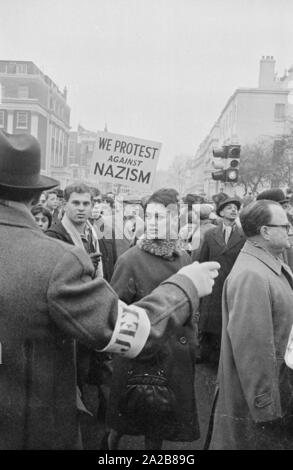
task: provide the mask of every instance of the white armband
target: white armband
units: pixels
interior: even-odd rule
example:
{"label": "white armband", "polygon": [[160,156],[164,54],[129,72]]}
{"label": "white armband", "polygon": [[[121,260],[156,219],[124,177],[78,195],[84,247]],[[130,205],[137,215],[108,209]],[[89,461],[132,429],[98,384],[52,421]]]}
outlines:
{"label": "white armband", "polygon": [[116,324],[110,341],[104,349],[97,351],[102,352],[115,353],[128,358],[134,358],[141,352],[149,336],[151,325],[145,310],[135,305],[128,306],[123,302],[119,300],[118,303],[118,312]]}

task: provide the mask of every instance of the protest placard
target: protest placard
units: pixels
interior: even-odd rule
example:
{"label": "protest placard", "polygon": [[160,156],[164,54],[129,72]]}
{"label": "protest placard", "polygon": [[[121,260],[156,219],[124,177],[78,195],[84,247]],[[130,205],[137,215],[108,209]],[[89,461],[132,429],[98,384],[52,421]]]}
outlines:
{"label": "protest placard", "polygon": [[98,132],[95,148],[93,155],[91,167],[91,180],[96,179],[96,181],[118,183],[135,188],[147,189],[152,187],[161,148],[161,143],[145,140],[138,138],[105,132]]}

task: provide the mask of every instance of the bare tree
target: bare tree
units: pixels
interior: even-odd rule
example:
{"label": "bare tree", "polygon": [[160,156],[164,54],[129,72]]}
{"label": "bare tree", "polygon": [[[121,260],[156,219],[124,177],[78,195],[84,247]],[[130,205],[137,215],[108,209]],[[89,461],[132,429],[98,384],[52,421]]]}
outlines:
{"label": "bare tree", "polygon": [[273,157],[273,140],[270,138],[260,138],[252,144],[249,144],[242,147],[240,165],[239,177],[238,184],[244,188],[245,196],[249,193],[256,194],[260,188],[267,184],[271,184],[274,168],[272,161]]}
{"label": "bare tree", "polygon": [[[168,182],[168,185],[178,190],[179,194],[185,194],[190,184],[190,179],[192,176],[191,167],[192,169],[192,158],[185,156],[175,156],[172,161],[164,176],[165,183]],[[158,182],[158,177],[156,180],[156,185]]]}
{"label": "bare tree", "polygon": [[273,173],[272,186],[276,186],[285,185],[291,187],[293,180],[293,131],[287,135],[284,135],[279,138],[275,140],[273,150],[273,156],[272,160],[273,168]]}

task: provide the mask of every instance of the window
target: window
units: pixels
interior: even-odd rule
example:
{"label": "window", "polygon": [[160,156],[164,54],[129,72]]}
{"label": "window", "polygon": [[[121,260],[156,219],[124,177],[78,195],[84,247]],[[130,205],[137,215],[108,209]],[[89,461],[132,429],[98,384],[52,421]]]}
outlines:
{"label": "window", "polygon": [[17,111],[16,128],[21,129],[27,129],[28,127],[28,113],[25,111],[19,111],[18,113]]}
{"label": "window", "polygon": [[5,63],[0,63],[0,73],[6,73],[7,71],[7,64]]}
{"label": "window", "polygon": [[27,72],[27,64],[16,64],[16,73],[22,73],[26,74]]}
{"label": "window", "polygon": [[0,110],[0,128],[4,128],[5,118],[4,110]]}
{"label": "window", "polygon": [[75,157],[76,149],[76,142],[74,141],[70,141],[69,146],[69,155]]}
{"label": "window", "polygon": [[10,62],[7,67],[7,72],[10,74],[15,74],[16,72],[16,64],[14,62]]}
{"label": "window", "polygon": [[275,103],[274,118],[277,120],[284,119],[285,117],[285,104],[281,104],[277,103],[276,105]]}
{"label": "window", "polygon": [[29,91],[28,86],[24,86],[22,85],[18,87],[18,98],[22,98],[23,99],[28,98],[29,94]]}

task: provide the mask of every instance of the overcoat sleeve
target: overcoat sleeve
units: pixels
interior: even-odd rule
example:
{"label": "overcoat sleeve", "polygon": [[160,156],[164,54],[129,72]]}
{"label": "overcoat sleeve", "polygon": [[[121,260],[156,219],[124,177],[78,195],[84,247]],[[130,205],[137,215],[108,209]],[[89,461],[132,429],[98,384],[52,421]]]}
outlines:
{"label": "overcoat sleeve", "polygon": [[[92,278],[93,268],[90,260],[80,248],[74,248],[70,251],[66,251],[55,267],[51,275],[47,291],[49,314],[53,321],[65,332],[87,346],[96,349],[119,353],[128,357],[134,357],[141,352],[142,348],[151,348],[153,344],[162,339],[170,324],[184,324],[198,306],[198,293],[192,282],[185,276],[178,274],[171,277],[150,294],[135,304],[128,306],[118,302],[118,296],[107,282],[101,278]],[[135,347],[131,347],[129,351],[123,349],[123,333],[128,328],[127,337],[133,334]]]}
{"label": "overcoat sleeve", "polygon": [[229,315],[227,329],[231,344],[236,370],[238,374],[244,396],[252,418],[256,422],[262,422],[274,420],[281,416],[280,394],[279,394],[276,357],[273,329],[272,309],[269,285],[263,277],[257,272],[250,271],[240,274],[231,284],[228,277],[223,290],[223,325],[226,325],[225,316]]}
{"label": "overcoat sleeve", "polygon": [[118,258],[114,270],[110,283],[114,290],[117,294],[120,299],[127,304],[131,304],[134,300],[136,295],[136,288],[135,281],[134,277],[132,273],[132,267],[130,263],[126,262],[123,256]]}

